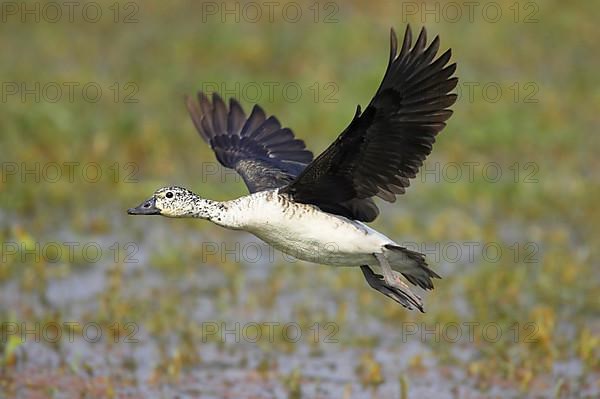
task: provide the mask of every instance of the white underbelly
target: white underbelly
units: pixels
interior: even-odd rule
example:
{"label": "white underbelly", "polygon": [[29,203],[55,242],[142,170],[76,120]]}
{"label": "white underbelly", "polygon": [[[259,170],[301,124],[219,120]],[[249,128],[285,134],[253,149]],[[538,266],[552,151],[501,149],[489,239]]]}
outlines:
{"label": "white underbelly", "polygon": [[348,219],[324,213],[319,211],[296,214],[290,217],[290,212],[272,212],[262,220],[256,220],[246,229],[277,249],[296,258],[315,263],[339,266],[358,266],[373,263],[374,259],[372,253],[381,251],[382,246],[393,242],[389,238],[362,224],[350,221]]}

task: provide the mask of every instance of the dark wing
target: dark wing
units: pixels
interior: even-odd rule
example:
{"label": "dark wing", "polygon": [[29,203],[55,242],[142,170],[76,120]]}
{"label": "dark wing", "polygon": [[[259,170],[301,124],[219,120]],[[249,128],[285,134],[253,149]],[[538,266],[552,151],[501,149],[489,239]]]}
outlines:
{"label": "dark wing", "polygon": [[[391,30],[391,47],[389,63],[382,82],[374,97],[362,114],[359,106],[351,123],[329,147],[304,169],[297,179],[280,190],[291,195],[295,201],[317,205],[323,210],[348,216],[337,209],[337,204],[344,201],[352,201],[360,207],[363,201],[376,195],[389,202],[394,202],[397,194],[402,194],[409,185],[409,179],[415,177],[424,160],[431,151],[436,136],[445,126],[445,121],[453,114],[448,108],[456,101],[457,95],[448,93],[456,87],[458,79],[452,76],[456,69],[456,64],[447,65],[451,55],[450,49],[434,60],[439,48],[438,36],[426,48],[426,32],[423,27],[413,47],[411,29],[407,27],[402,47],[397,55],[397,40],[395,32]],[[350,215],[355,219],[365,221],[374,220],[362,218],[357,215]]]}
{"label": "dark wing", "polygon": [[236,170],[242,177],[251,193],[281,187],[293,181],[313,158],[312,153],[306,149],[303,141],[295,138],[293,132],[288,128],[282,128],[278,120],[273,116],[267,117],[261,107],[255,105],[248,118],[239,104],[235,99],[230,99],[229,109],[217,94],[213,93],[211,102],[204,93],[198,92],[197,102],[190,98],[186,98],[187,107],[198,133],[208,143],[215,153],[217,159],[223,166]]}

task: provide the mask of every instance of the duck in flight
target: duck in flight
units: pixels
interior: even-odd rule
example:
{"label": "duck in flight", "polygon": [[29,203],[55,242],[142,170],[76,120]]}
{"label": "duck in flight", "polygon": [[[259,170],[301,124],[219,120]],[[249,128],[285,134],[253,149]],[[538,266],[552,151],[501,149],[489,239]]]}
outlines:
{"label": "duck in flight", "polygon": [[403,194],[431,151],[436,136],[444,127],[452,112],[449,108],[456,100],[456,94],[449,93],[457,86],[456,63],[449,64],[451,49],[436,58],[439,47],[438,36],[427,46],[426,29],[422,29],[413,46],[411,28],[407,27],[400,51],[395,32],[391,29],[391,46],[388,66],[380,86],[364,112],[358,105],[354,118],[334,142],[316,158],[294,134],[273,116],[268,117],[260,106],[255,105],[247,117],[237,100],[231,98],[228,107],[217,94],[212,93],[212,101],[201,91],[196,99],[186,98],[187,107],[198,133],[211,146],[219,163],[240,173],[251,194],[233,200],[221,202],[203,198],[187,189],[173,186],[158,189],[150,198],[127,212],[133,215],[157,215],[206,219],[225,228],[247,231],[283,252],[303,260],[326,265],[359,267],[370,286],[407,308],[423,310],[422,299],[411,291],[406,281],[424,289],[433,289],[432,278],[440,278],[427,264],[423,254],[407,249],[365,224],[376,219],[379,213],[373,196],[393,203],[399,194]]}

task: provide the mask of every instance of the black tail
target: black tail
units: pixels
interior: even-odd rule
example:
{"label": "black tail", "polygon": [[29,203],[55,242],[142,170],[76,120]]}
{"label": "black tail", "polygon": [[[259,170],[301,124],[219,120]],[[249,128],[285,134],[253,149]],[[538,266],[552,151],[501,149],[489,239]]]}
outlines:
{"label": "black tail", "polygon": [[425,259],[425,255],[408,249],[403,247],[391,244],[388,244],[383,247],[388,250],[384,254],[394,270],[399,272],[411,283],[424,289],[430,290],[434,288],[432,278],[442,278],[430,268],[429,268]]}

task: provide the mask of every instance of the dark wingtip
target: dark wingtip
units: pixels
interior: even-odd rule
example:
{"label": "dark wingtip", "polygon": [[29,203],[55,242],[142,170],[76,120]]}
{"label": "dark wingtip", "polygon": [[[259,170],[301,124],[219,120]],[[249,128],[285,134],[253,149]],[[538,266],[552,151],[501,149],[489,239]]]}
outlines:
{"label": "dark wingtip", "polygon": [[398,58],[403,58],[409,51],[412,45],[412,31],[410,25],[411,24],[407,24],[405,31],[404,37],[402,42],[402,46],[400,50],[400,55],[399,53]]}
{"label": "dark wingtip", "polygon": [[230,97],[229,100],[229,109],[233,108],[238,107],[243,110],[240,103],[233,97]]}
{"label": "dark wingtip", "polygon": [[390,53],[389,60],[390,64],[395,58],[397,53],[397,36],[395,31],[393,27],[390,30]]}
{"label": "dark wingtip", "polygon": [[216,102],[223,102],[222,98],[220,96],[215,90],[213,93],[212,91],[212,97],[213,107]]}
{"label": "dark wingtip", "polygon": [[427,32],[425,27],[423,26],[420,31],[414,46],[413,47],[413,51],[417,51],[420,54],[425,48],[425,46],[427,42]]}
{"label": "dark wingtip", "polygon": [[408,38],[409,44],[412,44],[412,30],[410,24],[407,24],[405,31],[405,38]]}

